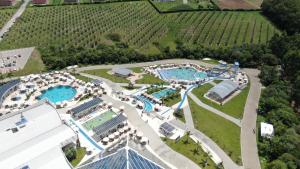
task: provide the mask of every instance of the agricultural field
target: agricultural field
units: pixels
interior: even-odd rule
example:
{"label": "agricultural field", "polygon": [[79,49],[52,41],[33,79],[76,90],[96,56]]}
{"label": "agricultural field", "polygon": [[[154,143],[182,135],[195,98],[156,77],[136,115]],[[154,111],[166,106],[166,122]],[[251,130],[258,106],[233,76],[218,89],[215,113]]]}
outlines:
{"label": "agricultural field", "polygon": [[4,25],[13,15],[15,13],[16,9],[1,9],[0,7],[0,30]]}
{"label": "agricultural field", "polygon": [[258,6],[253,4],[254,3],[250,3],[247,1],[258,1],[256,0],[214,0],[214,1],[218,6],[221,9],[247,9],[245,10],[254,9],[259,9],[259,7]]}
{"label": "agricultural field", "polygon": [[52,44],[63,44],[67,46],[77,46],[94,47],[100,44],[106,44],[108,40],[106,35],[110,33],[118,33],[121,37],[121,41],[125,42],[135,49],[147,52],[154,48],[153,42],[155,42],[172,47],[177,39],[181,40],[185,43],[192,45],[202,45],[215,47],[224,46],[240,45],[244,43],[263,44],[267,42],[275,33],[279,32],[270,22],[257,12],[202,11],[200,12],[186,12],[167,14],[160,14],[147,2],[133,2],[102,4],[78,5],[53,6],[43,7],[31,7],[26,10],[22,16],[1,43],[0,49],[7,49],[34,46],[41,46],[46,47]]}
{"label": "agricultural field", "polygon": [[152,3],[156,6],[158,10],[162,12],[171,11],[189,10],[202,9],[213,9],[214,7],[214,5],[209,1],[211,0],[192,0],[186,1],[186,4],[183,3],[183,0],[176,0],[172,2],[166,2],[152,1]]}

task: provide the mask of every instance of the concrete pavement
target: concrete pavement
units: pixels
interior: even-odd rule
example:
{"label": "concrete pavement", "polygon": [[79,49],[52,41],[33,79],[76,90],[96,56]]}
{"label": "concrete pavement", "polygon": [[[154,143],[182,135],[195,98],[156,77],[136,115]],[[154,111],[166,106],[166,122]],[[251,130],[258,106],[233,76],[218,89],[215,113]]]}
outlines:
{"label": "concrete pavement", "polygon": [[0,31],[0,43],[2,40],[2,38],[4,34],[10,30],[10,29],[14,24],[17,18],[20,17],[25,10],[27,5],[30,1],[31,0],[24,0],[23,4],[20,7],[8,22],[4,25]]}
{"label": "concrete pavement", "polygon": [[259,159],[258,154],[256,138],[256,134],[253,131],[254,128],[256,131],[256,127],[257,109],[261,92],[261,88],[262,86],[258,77],[259,71],[254,69],[246,69],[244,70],[250,79],[250,83],[251,83],[249,92],[244,110],[244,113],[242,121],[241,138],[241,149],[242,161],[245,169],[259,169],[261,168]]}
{"label": "concrete pavement", "polygon": [[[193,129],[194,127],[193,119],[192,116],[191,111],[188,103],[187,105],[183,107],[184,117],[185,117],[186,125],[188,128],[189,129]],[[188,99],[186,99],[186,102],[188,102]]]}
{"label": "concrete pavement", "polygon": [[193,169],[200,168],[198,165],[184,156],[176,152],[166,145],[156,133],[147,123],[142,120],[138,114],[137,110],[133,107],[123,102],[114,99],[106,95],[103,95],[102,98],[108,102],[112,102],[115,107],[119,107],[123,105],[125,107],[124,111],[127,115],[129,122],[139,131],[143,132],[149,139],[150,140],[149,145],[156,154],[164,160],[179,169]]}

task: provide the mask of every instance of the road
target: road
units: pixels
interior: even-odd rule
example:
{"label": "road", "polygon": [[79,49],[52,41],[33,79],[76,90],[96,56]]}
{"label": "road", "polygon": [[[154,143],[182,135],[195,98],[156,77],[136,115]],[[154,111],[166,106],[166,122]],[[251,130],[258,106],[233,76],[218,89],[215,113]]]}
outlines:
{"label": "road", "polygon": [[14,24],[17,18],[21,16],[24,11],[25,11],[26,7],[30,1],[31,0],[24,0],[23,4],[20,7],[12,17],[3,27],[0,31],[0,43],[2,40],[2,38],[4,34],[10,30],[10,29]]}
{"label": "road", "polygon": [[242,121],[241,138],[241,147],[242,161],[245,169],[259,169],[261,168],[259,159],[258,154],[256,138],[256,134],[253,131],[254,128],[256,131],[256,127],[257,109],[261,92],[261,86],[262,88],[260,81],[258,77],[259,71],[254,69],[244,69],[244,70],[250,79],[251,84],[244,111],[244,113]]}
{"label": "road", "polygon": [[166,145],[156,133],[147,123],[142,120],[138,114],[137,110],[133,107],[123,102],[119,101],[116,100],[106,95],[103,95],[102,98],[108,102],[112,102],[114,107],[119,107],[123,105],[125,107],[124,111],[127,115],[129,122],[139,131],[143,132],[149,139],[149,145],[154,152],[160,157],[167,162],[179,169],[196,169],[200,168],[199,166],[195,164],[195,163],[184,156],[176,152]]}

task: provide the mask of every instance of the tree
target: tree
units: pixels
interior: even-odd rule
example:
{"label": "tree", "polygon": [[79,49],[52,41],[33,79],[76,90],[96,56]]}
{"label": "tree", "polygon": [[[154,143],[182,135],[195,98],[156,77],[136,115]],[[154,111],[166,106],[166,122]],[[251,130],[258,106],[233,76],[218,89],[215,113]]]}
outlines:
{"label": "tree", "polygon": [[283,161],[279,160],[275,160],[273,161],[269,164],[268,164],[266,168],[269,169],[288,169],[287,166]]}
{"label": "tree", "polygon": [[76,153],[76,148],[75,150],[74,146],[67,146],[64,151],[66,156],[69,161],[71,161],[75,159],[77,154]]}
{"label": "tree", "polygon": [[299,72],[296,76],[296,79],[294,83],[293,90],[293,99],[295,100],[296,106],[297,107],[299,107],[300,105],[300,74]]}
{"label": "tree", "polygon": [[275,66],[271,66],[263,65],[261,68],[261,73],[260,71],[259,77],[263,85],[267,86],[273,83],[278,81],[279,79],[279,75],[280,75],[277,67]]}

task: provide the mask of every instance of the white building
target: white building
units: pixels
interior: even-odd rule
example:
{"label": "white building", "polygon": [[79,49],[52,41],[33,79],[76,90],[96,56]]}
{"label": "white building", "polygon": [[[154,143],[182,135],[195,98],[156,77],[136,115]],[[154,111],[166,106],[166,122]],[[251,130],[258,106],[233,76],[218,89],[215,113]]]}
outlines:
{"label": "white building", "polygon": [[274,129],[272,124],[268,124],[268,123],[261,122],[261,135],[262,137],[271,138],[274,136]]}
{"label": "white building", "polygon": [[76,143],[77,139],[77,135],[70,127],[63,123],[57,111],[51,104],[46,101],[41,101],[21,111],[8,114],[4,116],[0,117],[0,168],[11,169],[19,168],[30,169],[40,168],[45,169],[61,168],[66,169],[71,168],[62,150],[62,147],[70,143]]}

